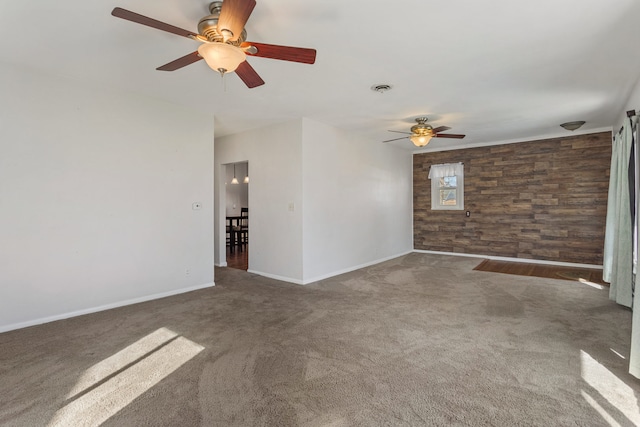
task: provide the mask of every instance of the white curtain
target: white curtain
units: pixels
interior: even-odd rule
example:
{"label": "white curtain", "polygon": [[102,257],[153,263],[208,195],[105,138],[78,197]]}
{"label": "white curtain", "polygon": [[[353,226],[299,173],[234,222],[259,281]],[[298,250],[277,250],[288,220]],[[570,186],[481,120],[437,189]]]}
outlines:
{"label": "white curtain", "polygon": [[632,224],[629,189],[629,162],[633,137],[632,126],[629,120],[625,120],[622,131],[615,136],[613,141],[605,235],[605,241],[603,258],[603,277],[605,281],[610,283],[610,290],[609,297],[618,303],[627,307],[632,307],[633,251]]}
{"label": "white curtain", "polygon": [[[640,168],[640,152],[639,147],[640,127],[637,125],[638,117],[634,117],[635,129],[634,149],[635,159],[635,201],[636,207],[635,211],[634,232],[634,253],[633,257],[634,271],[634,284],[637,277],[637,267],[639,255],[638,250],[638,233],[640,223],[639,219],[640,199],[638,196],[640,192],[640,178],[639,174]],[[634,292],[633,303],[634,308],[632,318],[631,344],[629,366],[629,372],[640,379],[640,292]]]}
{"label": "white curtain", "polygon": [[428,177],[430,179],[448,176],[459,176],[463,174],[464,167],[463,163],[451,163],[447,164],[431,165]]}

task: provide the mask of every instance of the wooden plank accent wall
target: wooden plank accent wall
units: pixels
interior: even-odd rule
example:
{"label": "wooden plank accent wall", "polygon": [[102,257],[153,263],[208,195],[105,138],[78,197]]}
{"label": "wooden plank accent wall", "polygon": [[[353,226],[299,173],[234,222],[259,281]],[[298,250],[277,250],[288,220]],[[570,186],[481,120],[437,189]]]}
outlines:
{"label": "wooden plank accent wall", "polygon": [[[508,144],[496,146],[417,154],[413,157],[414,219],[414,249],[427,250],[601,265],[604,237],[611,155],[611,132],[591,134]],[[464,162],[464,211],[431,211],[431,184],[428,175],[431,164]],[[469,218],[464,215],[467,209],[471,214]]]}

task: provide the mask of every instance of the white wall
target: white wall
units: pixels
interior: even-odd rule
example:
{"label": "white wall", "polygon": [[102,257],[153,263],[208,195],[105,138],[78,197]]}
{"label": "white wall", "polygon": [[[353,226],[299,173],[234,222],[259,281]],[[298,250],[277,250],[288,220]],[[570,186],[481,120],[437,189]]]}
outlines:
{"label": "white wall", "polygon": [[[249,270],[267,276],[303,284],[403,254],[412,251],[412,158],[410,152],[374,141],[368,141],[309,119],[300,120],[216,139],[215,156],[218,195],[225,194],[223,164],[248,160],[251,168],[249,204],[251,211],[250,224]],[[216,200],[216,236],[224,236],[225,205],[223,200]],[[224,266],[225,238],[216,237],[216,263]],[[288,210],[292,202],[294,211]]]}
{"label": "white wall", "polygon": [[[0,149],[0,331],[192,289],[213,284],[213,117],[137,96],[77,85],[73,82],[3,65],[0,69]],[[192,210],[192,202],[202,202],[202,210]]]}
{"label": "white wall", "polygon": [[[237,162],[248,161],[250,169],[250,188],[249,195],[250,221],[249,270],[267,276],[299,283],[302,279],[302,216],[300,208],[302,202],[301,121],[297,120],[290,122],[219,138],[215,141],[216,195],[215,219],[216,229],[216,265],[226,265],[225,257],[224,220],[226,206],[224,198],[225,164]],[[289,210],[289,203],[294,203],[294,211]]]}
{"label": "white wall", "polygon": [[368,140],[309,119],[303,119],[303,250],[304,257],[303,281],[307,283],[410,252],[413,248],[412,229],[412,159],[411,152],[375,141]]}

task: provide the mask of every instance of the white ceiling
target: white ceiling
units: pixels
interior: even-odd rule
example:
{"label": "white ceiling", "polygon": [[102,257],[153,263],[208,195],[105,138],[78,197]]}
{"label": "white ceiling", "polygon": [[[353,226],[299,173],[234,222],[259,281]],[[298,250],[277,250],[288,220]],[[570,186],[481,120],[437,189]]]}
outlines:
{"label": "white ceiling", "polygon": [[[318,51],[316,64],[309,65],[259,58],[248,59],[267,84],[253,89],[246,88],[236,75],[226,75],[225,82],[202,61],[174,72],[159,72],[155,68],[197,49],[197,42],[110,16],[115,5],[194,32],[199,19],[208,14],[207,0],[118,0],[108,1],[64,0],[46,2],[5,0],[0,3],[0,61],[72,78],[77,81],[130,91],[214,114],[217,137],[298,117],[307,117],[366,136],[375,143],[398,136],[386,130],[408,130],[416,116],[428,115],[433,126],[450,125],[452,133],[465,133],[465,140],[437,139],[430,144],[433,148],[512,141],[568,133],[557,126],[564,121],[587,120],[582,130],[599,130],[617,124],[628,96],[640,75],[640,56],[637,52],[640,30],[640,0],[539,0],[526,2],[510,0],[427,0],[417,1],[259,0],[246,26],[249,41],[314,48]],[[393,90],[381,95],[370,90],[372,85],[381,83],[393,85]],[[406,139],[395,144],[411,149],[412,145]]]}

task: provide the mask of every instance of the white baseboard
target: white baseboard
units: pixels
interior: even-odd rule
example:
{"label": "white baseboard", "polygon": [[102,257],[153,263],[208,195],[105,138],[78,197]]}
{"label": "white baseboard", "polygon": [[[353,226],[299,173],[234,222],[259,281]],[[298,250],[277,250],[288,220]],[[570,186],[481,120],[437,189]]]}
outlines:
{"label": "white baseboard", "polygon": [[215,282],[211,282],[206,284],[159,293],[136,298],[104,305],[46,317],[7,325],[0,325],[0,333],[23,328],[79,316],[134,304],[153,300],[198,290],[215,286]]}
{"label": "white baseboard", "polygon": [[214,262],[214,266],[219,267],[227,267],[227,263],[226,261],[218,264],[216,264]]}
{"label": "white baseboard", "polygon": [[515,262],[535,264],[541,264],[572,267],[583,268],[602,269],[603,265],[598,265],[575,263],[560,262],[554,261],[519,258],[506,257],[472,254],[448,252],[421,250],[415,250],[412,252],[419,253],[447,255],[478,258],[511,262]]}
{"label": "white baseboard", "polygon": [[339,270],[326,274],[315,277],[311,279],[302,280],[281,276],[275,275],[254,270],[246,270],[250,273],[281,281],[301,285],[307,285],[322,280],[346,273],[380,263],[406,255],[413,252],[413,249],[408,251],[390,256],[354,266]]}
{"label": "white baseboard", "polygon": [[296,284],[301,285],[304,283],[300,280],[298,279],[288,278],[290,277],[280,276],[276,275],[248,269],[247,272],[269,278],[281,281]]}
{"label": "white baseboard", "polygon": [[377,264],[409,254],[413,252],[413,249],[408,251],[404,252],[372,261],[351,267],[335,271],[331,273],[318,276],[311,279],[306,279],[302,284],[304,285],[312,283],[346,273],[371,266]]}
{"label": "white baseboard", "polygon": [[[544,264],[570,267],[603,269],[602,265],[583,264],[531,259],[504,257],[474,254],[421,250],[416,249],[394,255],[318,276],[311,279],[301,280],[248,269],[250,273],[285,282],[301,285],[305,285],[346,273],[380,263],[412,253],[419,253],[456,256],[535,264]],[[17,323],[5,325],[0,325],[0,333],[79,316],[120,307],[167,297],[215,286],[215,282],[164,292],[95,307]],[[218,266],[226,267],[226,262]]]}

